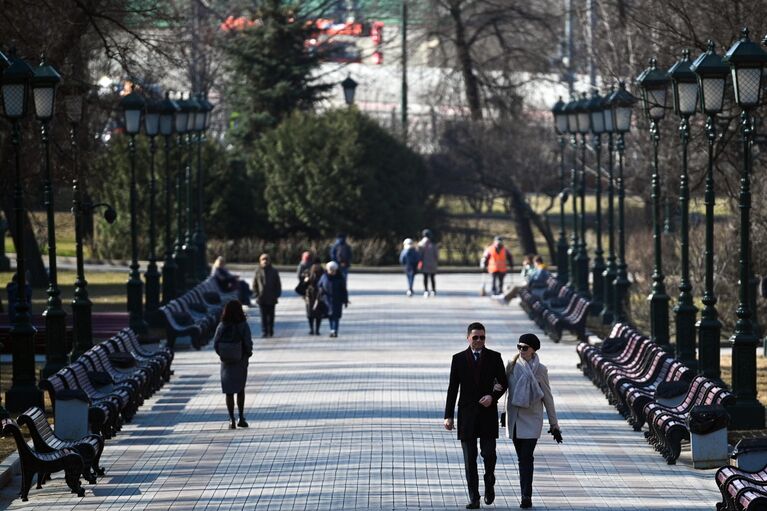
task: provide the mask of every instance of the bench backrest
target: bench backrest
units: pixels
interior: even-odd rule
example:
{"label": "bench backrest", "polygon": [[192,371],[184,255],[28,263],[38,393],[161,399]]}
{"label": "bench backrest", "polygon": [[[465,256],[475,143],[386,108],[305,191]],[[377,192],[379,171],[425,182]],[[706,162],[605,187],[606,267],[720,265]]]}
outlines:
{"label": "bench backrest", "polygon": [[44,444],[54,442],[58,440],[55,435],[47,419],[43,410],[39,407],[31,407],[17,418],[19,425],[25,425],[28,429],[32,438],[36,448],[40,449],[41,443]]}

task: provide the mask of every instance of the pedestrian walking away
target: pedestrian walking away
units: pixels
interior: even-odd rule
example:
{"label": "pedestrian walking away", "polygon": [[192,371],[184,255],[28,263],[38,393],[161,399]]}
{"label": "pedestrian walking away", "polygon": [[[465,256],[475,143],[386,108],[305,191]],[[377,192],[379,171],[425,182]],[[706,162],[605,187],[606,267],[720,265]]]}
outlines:
{"label": "pedestrian walking away", "polygon": [[493,244],[487,247],[484,252],[479,266],[487,271],[492,277],[492,295],[503,294],[503,284],[506,273],[512,268],[513,264],[511,255],[504,245],[503,237],[497,236],[494,239]]}
{"label": "pedestrian walking away", "polygon": [[457,399],[458,409],[457,434],[462,446],[466,481],[468,486],[469,502],[465,509],[478,509],[480,505],[479,483],[477,463],[477,440],[479,440],[481,454],[484,464],[484,500],[487,505],[493,504],[495,497],[496,440],[498,436],[499,427],[497,403],[506,390],[506,378],[502,359],[500,353],[486,348],[486,329],[481,323],[475,322],[468,325],[466,338],[468,343],[467,349],[453,355],[451,366],[444,418],[444,427],[448,430],[454,430],[454,412]]}
{"label": "pedestrian walking away", "polygon": [[563,441],[558,423],[546,366],[541,363],[537,354],[540,347],[540,341],[537,336],[531,333],[520,335],[517,346],[518,352],[506,365],[506,380],[508,392],[506,398],[506,437],[512,439],[518,459],[521,496],[520,508],[532,508],[532,489],[534,466],[534,451],[542,431],[544,406],[548,417],[549,431],[559,444]]}
{"label": "pedestrian walking away", "polygon": [[327,272],[319,280],[320,298],[326,307],[330,330],[330,337],[337,337],[339,329],[340,319],[342,315],[343,308],[349,306],[348,294],[345,280],[339,270],[339,266],[336,262],[332,261],[327,263],[326,268]]}
{"label": "pedestrian walking away", "polygon": [[405,271],[407,282],[407,288],[406,295],[409,297],[413,295],[413,287],[415,275],[417,273],[419,264],[421,260],[419,252],[415,247],[414,242],[411,238],[406,238],[403,242],[403,248],[399,257],[399,261]]}
{"label": "pedestrian walking away", "polygon": [[274,336],[275,307],[281,294],[281,283],[278,271],[272,266],[270,256],[265,253],[260,255],[259,260],[259,266],[256,271],[252,287],[256,302],[259,307],[261,315],[261,323],[262,337],[270,337]]}
{"label": "pedestrian walking away", "polygon": [[302,282],[307,275],[313,263],[312,258],[312,254],[308,251],[304,251],[302,254],[300,263],[298,265],[296,274],[299,283]]}
{"label": "pedestrian walking away", "polygon": [[346,241],[346,235],[340,232],[330,250],[330,260],[338,264],[340,273],[343,277],[344,281],[348,283],[348,273],[351,266],[352,258],[352,249]]}
{"label": "pedestrian walking away", "polygon": [[438,262],[439,254],[438,247],[433,240],[433,232],[429,229],[422,230],[422,238],[418,244],[418,248],[421,260],[420,266],[420,270],[423,274],[424,292],[424,297],[428,297],[430,292],[429,289],[429,282],[431,282],[431,295],[436,297],[436,280],[435,276],[438,269]]}
{"label": "pedestrian walking away", "polygon": [[[237,300],[232,300],[225,305],[220,322],[216,329],[214,336],[214,350],[219,355],[221,362],[220,372],[222,391],[226,396],[226,404],[230,420],[229,428],[234,430],[238,426],[244,428],[249,427],[244,414],[245,388],[247,383],[248,361],[252,355],[253,347],[251,332],[245,317],[242,304]],[[234,394],[237,394],[237,402],[239,421],[235,423],[234,408]]]}
{"label": "pedestrian walking away", "polygon": [[310,328],[309,335],[320,335],[320,327],[322,319],[327,315],[327,310],[325,304],[320,298],[320,293],[319,282],[324,273],[321,263],[315,262],[311,267],[304,280],[304,298],[306,309],[306,313]]}

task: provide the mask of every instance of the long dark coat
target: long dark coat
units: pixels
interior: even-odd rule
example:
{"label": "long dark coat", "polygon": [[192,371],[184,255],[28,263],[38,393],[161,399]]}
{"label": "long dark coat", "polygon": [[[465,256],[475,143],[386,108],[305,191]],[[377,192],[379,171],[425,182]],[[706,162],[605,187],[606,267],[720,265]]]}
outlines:
{"label": "long dark coat", "polygon": [[276,305],[281,294],[281,282],[278,271],[271,265],[269,265],[264,268],[258,267],[255,274],[252,288],[257,304],[262,305]]}
{"label": "long dark coat", "polygon": [[337,272],[334,276],[326,273],[322,276],[319,282],[319,287],[321,291],[321,297],[324,301],[327,308],[328,317],[335,319],[341,318],[344,305],[348,304],[348,294],[345,281],[341,273]]}
{"label": "long dark coat", "polygon": [[[453,355],[444,418],[453,418],[456,401],[458,398],[458,409],[457,432],[459,440],[469,440],[479,438],[498,438],[498,430],[499,424],[497,402],[506,390],[507,382],[504,366],[500,353],[483,347],[479,362],[475,363],[471,348]],[[484,395],[491,395],[493,399],[492,405],[488,407],[483,406],[478,402]],[[492,388],[496,382],[504,386],[500,392],[494,392]]]}
{"label": "long dark coat", "polygon": [[233,324],[225,323],[219,323],[214,335],[214,350],[219,354],[219,347],[225,328],[234,328],[233,335],[237,336],[243,344],[243,358],[238,362],[234,362],[226,363],[222,361],[220,371],[222,392],[226,394],[232,394],[241,392],[244,390],[247,380],[248,359],[253,354],[253,345],[251,332],[246,320],[241,322]]}
{"label": "long dark coat", "polygon": [[323,316],[321,308],[316,305],[319,298],[319,282],[323,273],[318,276],[310,273],[308,279],[304,300],[305,301],[307,318],[322,318]]}

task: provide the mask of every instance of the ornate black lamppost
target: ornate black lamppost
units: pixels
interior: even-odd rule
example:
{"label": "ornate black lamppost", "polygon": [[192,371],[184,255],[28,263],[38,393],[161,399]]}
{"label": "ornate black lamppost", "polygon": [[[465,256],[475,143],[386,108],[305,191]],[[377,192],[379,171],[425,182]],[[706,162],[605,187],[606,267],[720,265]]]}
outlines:
{"label": "ornate black lamppost", "polygon": [[553,107],[552,112],[554,119],[554,125],[558,138],[560,154],[560,171],[559,175],[560,183],[560,204],[559,237],[557,243],[557,280],[562,284],[566,284],[569,278],[568,271],[568,256],[567,252],[568,248],[565,227],[565,202],[566,198],[565,183],[565,159],[564,152],[566,143],[565,136],[568,130],[568,124],[567,115],[564,110],[565,104],[560,97]]}
{"label": "ornate black lamppost", "polygon": [[613,311],[614,301],[614,282],[617,275],[617,269],[615,249],[614,208],[614,180],[613,157],[614,147],[613,136],[616,132],[614,125],[611,106],[609,100],[614,91],[614,86],[611,86],[610,90],[602,101],[603,116],[605,131],[608,135],[608,246],[607,264],[603,273],[603,283],[604,287],[603,296],[604,307],[601,312],[602,324],[612,324],[614,317]]}
{"label": "ornate black lamppost", "polygon": [[596,177],[595,181],[596,221],[596,245],[592,270],[592,283],[593,295],[592,299],[594,310],[599,312],[602,308],[604,299],[604,292],[603,273],[606,267],[603,256],[602,237],[601,183],[602,174],[601,165],[601,137],[605,130],[603,106],[603,99],[596,89],[588,105],[590,115],[593,147],[595,155],[595,165]]}
{"label": "ornate black lamppost", "polygon": [[352,79],[350,74],[340,84],[343,90],[345,103],[349,106],[353,106],[354,102],[355,95],[358,84],[355,80]]}
{"label": "ornate black lamppost", "polygon": [[197,100],[199,108],[195,115],[195,130],[197,134],[197,188],[196,227],[194,235],[194,239],[198,256],[196,272],[198,280],[201,281],[205,279],[209,272],[207,262],[207,252],[206,245],[207,239],[204,231],[203,220],[204,198],[204,182],[202,156],[202,148],[205,137],[205,131],[208,129],[210,113],[213,106],[201,92]]}
{"label": "ornate black lamppost", "polygon": [[616,277],[614,284],[614,319],[617,323],[626,321],[626,305],[627,293],[630,283],[628,279],[625,255],[625,192],[623,170],[623,165],[625,145],[625,134],[630,131],[633,106],[636,100],[625,88],[625,83],[621,81],[618,89],[611,95],[609,100],[612,108],[613,121],[614,127],[619,134],[617,143],[618,159],[618,175],[617,179],[618,191],[618,253]]}
{"label": "ornate black lamppost", "polygon": [[581,144],[581,159],[580,176],[578,188],[578,192],[580,199],[580,242],[576,258],[576,264],[578,268],[577,281],[577,288],[579,293],[590,298],[589,285],[589,261],[585,233],[585,202],[586,174],[585,170],[586,164],[586,149],[587,143],[586,136],[590,129],[591,118],[589,108],[589,100],[587,94],[584,92],[577,104],[578,130],[582,137]]}
{"label": "ornate black lamppost", "polygon": [[0,87],[2,89],[3,113],[12,126],[11,141],[14,149],[15,171],[14,205],[17,257],[16,269],[17,299],[13,324],[10,331],[10,339],[12,348],[13,366],[12,385],[6,394],[6,406],[11,411],[22,411],[31,406],[43,406],[43,394],[36,386],[34,351],[34,335],[36,331],[31,323],[29,309],[26,296],[26,275],[24,247],[24,217],[26,213],[24,205],[21,169],[21,139],[19,123],[27,114],[28,108],[29,86],[34,74],[33,70],[12,50],[9,59],[0,58],[0,67],[5,67],[5,61],[10,63],[3,72]]}
{"label": "ornate black lamppost", "polygon": [[177,268],[173,255],[172,225],[174,220],[173,211],[172,194],[171,155],[171,148],[172,136],[175,130],[175,116],[178,110],[178,105],[170,99],[168,91],[160,105],[160,120],[159,129],[164,138],[164,162],[165,166],[164,193],[164,208],[165,212],[164,221],[165,225],[164,248],[164,262],[162,270],[162,303],[166,304],[177,296],[176,287],[178,279],[176,274]]}
{"label": "ornate black lamppost", "polygon": [[40,124],[40,133],[44,156],[43,162],[44,178],[44,202],[46,207],[49,268],[48,267],[49,278],[47,307],[43,313],[45,319],[46,337],[46,363],[41,372],[41,378],[46,378],[64,367],[68,363],[65,343],[66,329],[66,313],[63,309],[57,277],[57,268],[54,205],[49,138],[49,124],[54,115],[56,91],[61,79],[59,73],[43,59],[35,70],[31,83],[35,115]]}
{"label": "ornate black lamppost", "polygon": [[123,111],[125,130],[129,137],[128,147],[131,172],[130,197],[131,263],[127,287],[129,322],[131,329],[141,336],[146,336],[148,332],[148,326],[143,317],[142,297],[143,285],[140,276],[138,258],[137,192],[136,177],[136,159],[135,136],[140,132],[142,115],[144,111],[145,102],[142,96],[133,89],[130,94],[126,95],[120,102],[120,107]]}
{"label": "ornate black lamppost", "polygon": [[182,294],[187,288],[187,274],[190,270],[189,261],[183,249],[184,243],[184,183],[186,164],[184,160],[184,142],[188,127],[189,110],[187,106],[187,101],[182,97],[176,102],[179,108],[175,116],[175,131],[177,135],[176,154],[178,161],[178,169],[176,177],[176,192],[177,202],[176,211],[177,229],[173,256],[176,263],[176,294]]}
{"label": "ornate black lamppost", "polygon": [[724,60],[731,68],[736,101],[741,110],[741,128],[744,157],[739,198],[740,220],[739,279],[739,303],[736,313],[738,318],[733,335],[730,339],[732,346],[732,388],[737,397],[737,403],[728,408],[735,429],[763,429],[765,424],[765,409],[756,398],[756,347],[759,341],[753,330],[751,319],[749,292],[749,281],[751,274],[750,247],[750,217],[751,193],[750,189],[751,145],[754,135],[754,130],[750,112],[759,105],[762,88],[762,74],[767,58],[767,54],[755,43],[748,38],[748,30],[744,28],[740,39],[733,44],[725,55]]}
{"label": "ornate black lamppost", "polygon": [[716,308],[717,299],[714,290],[714,213],[715,201],[714,178],[714,146],[716,142],[716,117],[723,109],[725,87],[729,68],[715,52],[714,42],[708,41],[707,51],[701,54],[690,67],[697,76],[700,94],[700,108],[706,115],[706,130],[708,142],[708,165],[705,186],[706,231],[705,238],[705,289],[702,300],[704,307],[701,314],[701,318],[696,325],[698,329],[699,373],[709,378],[720,379],[720,348],[721,326]]}
{"label": "ornate black lamppost", "polygon": [[198,277],[197,272],[198,264],[197,260],[200,254],[198,254],[194,240],[194,191],[192,171],[194,151],[194,136],[196,129],[196,115],[199,110],[200,106],[191,93],[182,108],[186,108],[187,116],[186,146],[188,151],[185,170],[186,214],[186,228],[183,248],[187,260],[186,285],[186,289],[191,289],[197,282]]}
{"label": "ornate black lamppost", "polygon": [[662,267],[662,249],[661,226],[663,216],[662,211],[661,187],[658,160],[658,151],[660,140],[659,122],[664,117],[667,103],[669,80],[667,73],[658,69],[656,60],[652,58],[649,66],[638,76],[637,81],[640,88],[644,112],[650,123],[650,135],[653,146],[652,189],[653,211],[654,270],[652,276],[652,291],[648,299],[650,303],[651,339],[667,351],[671,350],[669,339],[669,297],[666,292]]}
{"label": "ornate black lamppost", "polygon": [[698,89],[697,78],[690,68],[691,63],[689,50],[685,50],[682,57],[669,69],[674,99],[674,110],[680,118],[679,132],[682,150],[682,166],[680,178],[680,228],[681,270],[678,301],[674,308],[676,335],[676,357],[692,369],[697,369],[696,350],[695,344],[696,338],[695,326],[697,309],[693,304],[692,285],[690,280],[689,259],[689,184],[688,165],[689,119],[696,112],[698,101]]}
{"label": "ornate black lamppost", "polygon": [[578,146],[577,142],[578,124],[578,116],[576,110],[578,101],[573,98],[570,102],[565,105],[564,110],[567,116],[567,133],[570,134],[570,142],[573,149],[572,153],[573,155],[571,173],[572,218],[572,231],[568,253],[570,272],[569,286],[573,289],[577,289],[578,279],[577,275],[578,269],[576,258],[579,246],[578,227],[577,192],[578,181],[577,152]]}
{"label": "ornate black lamppost", "polygon": [[159,133],[160,125],[161,106],[159,101],[149,100],[146,105],[146,111],[144,117],[144,127],[145,133],[149,138],[150,167],[149,196],[149,255],[147,268],[145,274],[145,318],[154,326],[161,326],[162,320],[159,310],[160,302],[160,276],[157,265],[156,246],[156,187],[155,164],[156,147],[155,138]]}

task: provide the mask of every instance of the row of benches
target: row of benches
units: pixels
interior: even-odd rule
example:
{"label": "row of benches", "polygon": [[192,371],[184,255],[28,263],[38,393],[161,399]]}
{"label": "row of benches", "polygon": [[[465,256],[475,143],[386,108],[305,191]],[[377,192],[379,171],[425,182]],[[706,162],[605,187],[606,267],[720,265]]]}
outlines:
{"label": "row of benches", "polygon": [[555,342],[560,342],[564,330],[570,331],[580,340],[586,340],[586,323],[591,306],[591,301],[583,297],[569,286],[563,285],[552,275],[547,281],[545,286],[537,287],[527,287],[521,290],[519,294],[521,306],[532,320]]}
{"label": "row of benches", "polygon": [[190,290],[182,296],[169,302],[160,308],[165,319],[167,344],[174,351],[177,340],[184,338],[190,339],[192,347],[198,350],[212,338],[220,318],[221,312],[226,302],[237,299],[237,290],[223,289],[218,279],[210,277]]}
{"label": "row of benches", "polygon": [[[609,400],[638,432],[647,423],[649,429],[644,434],[647,441],[659,451],[669,464],[674,464],[680,455],[682,441],[689,440],[690,436],[687,420],[694,407],[716,405],[728,406],[734,402],[734,395],[710,379],[699,376],[663,350],[656,344],[626,324],[618,323],[613,328],[608,338],[599,348],[584,342],[579,343],[576,349],[580,359],[579,367],[605,394]],[[673,401],[659,402],[655,397],[660,386],[677,387],[677,396]]]}

